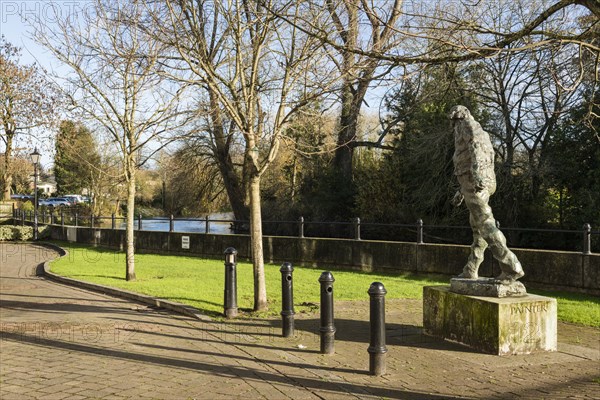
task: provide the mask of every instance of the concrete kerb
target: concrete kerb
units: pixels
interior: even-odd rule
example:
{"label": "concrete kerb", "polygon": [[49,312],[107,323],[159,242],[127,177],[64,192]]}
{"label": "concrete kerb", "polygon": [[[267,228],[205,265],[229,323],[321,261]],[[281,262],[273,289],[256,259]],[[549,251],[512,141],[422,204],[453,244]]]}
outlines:
{"label": "concrete kerb", "polygon": [[[161,299],[124,290],[93,283],[85,282],[74,279],[61,276],[50,271],[50,260],[39,265],[38,274],[42,274],[53,281],[93,291],[108,295],[138,302],[152,306],[165,309],[203,321],[209,322],[213,319],[203,314],[197,309],[191,306],[167,300]],[[61,247],[51,243],[43,242],[35,242],[35,244],[50,248],[58,252],[61,258],[67,256],[69,252]]]}

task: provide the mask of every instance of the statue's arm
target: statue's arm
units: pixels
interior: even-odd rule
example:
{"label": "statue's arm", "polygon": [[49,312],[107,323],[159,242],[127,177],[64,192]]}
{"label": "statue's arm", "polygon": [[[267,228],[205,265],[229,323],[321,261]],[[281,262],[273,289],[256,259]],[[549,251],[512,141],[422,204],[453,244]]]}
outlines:
{"label": "statue's arm", "polygon": [[473,132],[471,131],[469,136],[468,145],[468,150],[470,155],[471,163],[471,172],[473,180],[474,186],[475,191],[482,191],[485,187],[484,175],[482,173],[485,166],[485,149],[481,145],[479,138],[476,136],[478,132]]}

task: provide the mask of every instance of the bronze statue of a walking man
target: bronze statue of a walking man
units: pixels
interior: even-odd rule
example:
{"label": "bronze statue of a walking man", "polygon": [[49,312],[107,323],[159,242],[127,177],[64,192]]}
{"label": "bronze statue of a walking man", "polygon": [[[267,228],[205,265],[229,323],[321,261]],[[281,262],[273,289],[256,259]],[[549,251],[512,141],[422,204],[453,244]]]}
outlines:
{"label": "bronze statue of a walking man", "polygon": [[507,248],[505,235],[497,228],[491,208],[488,204],[489,199],[496,189],[496,182],[494,168],[494,151],[488,134],[472,116],[467,108],[463,106],[456,106],[451,109],[449,116],[452,122],[455,144],[453,159],[456,176],[460,185],[460,189],[453,198],[452,202],[456,207],[464,201],[470,213],[470,223],[473,233],[473,242],[468,261],[458,278],[478,279],[478,269],[483,260],[485,249],[489,246],[494,258],[498,260],[502,273],[495,279],[499,282],[506,283],[513,282],[524,275],[522,267],[514,253]]}

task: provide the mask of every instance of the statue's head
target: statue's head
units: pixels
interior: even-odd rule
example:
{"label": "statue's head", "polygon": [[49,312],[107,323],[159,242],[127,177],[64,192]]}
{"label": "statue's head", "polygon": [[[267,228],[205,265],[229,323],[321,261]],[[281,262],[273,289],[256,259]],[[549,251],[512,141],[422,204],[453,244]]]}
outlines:
{"label": "statue's head", "polygon": [[464,106],[460,105],[455,105],[450,111],[448,115],[449,119],[453,120],[457,120],[466,119],[471,117],[471,115],[468,109]]}

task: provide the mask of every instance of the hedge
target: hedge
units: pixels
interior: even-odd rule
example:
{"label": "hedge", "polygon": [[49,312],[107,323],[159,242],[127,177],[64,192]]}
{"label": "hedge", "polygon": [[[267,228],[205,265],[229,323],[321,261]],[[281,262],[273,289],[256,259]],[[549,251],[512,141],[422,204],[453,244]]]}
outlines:
{"label": "hedge", "polygon": [[[2,225],[0,228],[0,241],[29,241],[33,239],[33,228],[30,226],[22,226],[6,225]],[[38,238],[46,238],[49,234],[49,230],[47,226],[40,226],[38,230]]]}

